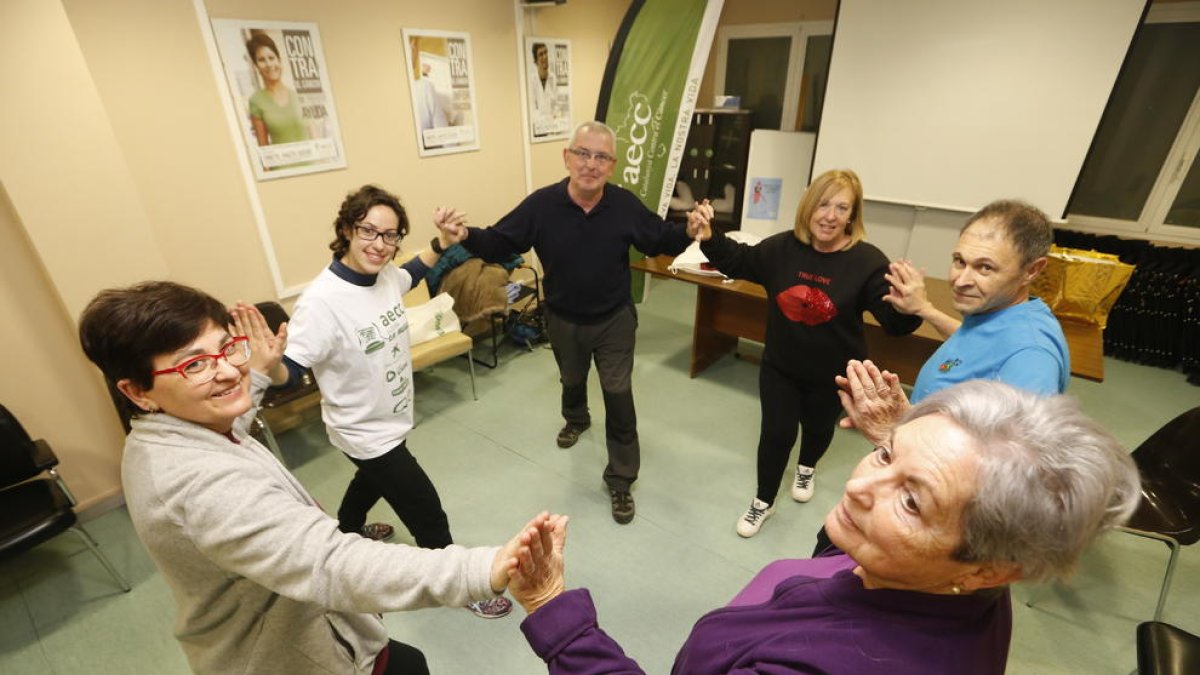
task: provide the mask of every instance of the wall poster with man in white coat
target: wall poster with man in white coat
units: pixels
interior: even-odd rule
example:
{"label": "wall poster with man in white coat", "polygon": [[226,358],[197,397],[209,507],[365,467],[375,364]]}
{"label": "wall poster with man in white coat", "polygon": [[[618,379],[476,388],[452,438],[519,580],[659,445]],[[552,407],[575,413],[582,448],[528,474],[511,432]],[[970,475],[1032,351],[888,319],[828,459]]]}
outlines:
{"label": "wall poster with man in white coat", "polygon": [[572,130],[571,121],[570,41],[556,38],[526,37],[526,66],[527,96],[531,134],[534,142],[566,139]]}

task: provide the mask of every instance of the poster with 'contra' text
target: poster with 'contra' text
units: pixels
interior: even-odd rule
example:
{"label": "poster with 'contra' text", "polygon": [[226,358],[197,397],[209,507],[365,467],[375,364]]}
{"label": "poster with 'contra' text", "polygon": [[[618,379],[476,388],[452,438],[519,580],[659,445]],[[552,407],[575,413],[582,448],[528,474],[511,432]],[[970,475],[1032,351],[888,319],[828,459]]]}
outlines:
{"label": "poster with 'contra' text", "polygon": [[317,24],[270,21],[213,18],[211,24],[241,132],[257,179],[264,180],[343,168],[347,165]]}
{"label": "poster with 'contra' text", "polygon": [[479,134],[469,34],[465,33],[414,29],[403,29],[403,35],[418,147],[418,153],[421,157],[479,150]]}

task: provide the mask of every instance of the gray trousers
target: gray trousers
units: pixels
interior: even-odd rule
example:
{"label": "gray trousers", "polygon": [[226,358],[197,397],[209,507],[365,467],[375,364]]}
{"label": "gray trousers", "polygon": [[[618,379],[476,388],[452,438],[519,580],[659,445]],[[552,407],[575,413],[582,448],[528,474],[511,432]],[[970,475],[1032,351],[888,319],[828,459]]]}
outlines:
{"label": "gray trousers", "polygon": [[597,324],[575,324],[551,311],[547,311],[547,329],[560,374],[562,389],[562,415],[568,424],[590,425],[587,384],[591,362],[594,358],[604,398],[606,439],[608,462],[603,475],[605,483],[612,489],[624,491],[636,480],[640,466],[640,449],[631,383],[637,321],[636,309],[631,303],[620,308]]}

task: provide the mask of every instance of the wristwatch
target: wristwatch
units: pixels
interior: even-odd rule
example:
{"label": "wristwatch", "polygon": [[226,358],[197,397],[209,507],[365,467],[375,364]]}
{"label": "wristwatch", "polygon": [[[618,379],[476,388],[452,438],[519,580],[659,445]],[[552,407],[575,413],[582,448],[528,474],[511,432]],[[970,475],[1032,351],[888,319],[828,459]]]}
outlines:
{"label": "wristwatch", "polygon": [[431,241],[431,248],[434,253],[440,255],[445,252],[440,243],[440,239],[438,237],[434,237]]}

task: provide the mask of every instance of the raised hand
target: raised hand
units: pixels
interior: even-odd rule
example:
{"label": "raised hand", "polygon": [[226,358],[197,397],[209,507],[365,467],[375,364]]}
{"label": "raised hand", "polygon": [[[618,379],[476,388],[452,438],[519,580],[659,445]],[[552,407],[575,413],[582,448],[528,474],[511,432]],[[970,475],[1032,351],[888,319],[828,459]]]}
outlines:
{"label": "raised hand", "polygon": [[251,349],[249,367],[270,377],[274,383],[279,384],[287,380],[287,371],[281,361],[287,346],[287,322],[281,323],[277,333],[272,333],[265,319],[256,306],[239,301],[230,311],[234,325],[234,332],[239,336],[244,335],[248,337]]}
{"label": "raised hand", "polygon": [[687,233],[690,238],[696,241],[705,241],[711,238],[711,221],[716,213],[707,198],[696,204],[692,211],[687,212]]}
{"label": "raised hand", "polygon": [[467,230],[466,225],[467,221],[466,214],[451,207],[438,207],[434,213],[433,221],[439,232],[443,245],[451,245],[463,241],[467,236]]}
{"label": "raised hand", "polygon": [[543,512],[516,538],[518,545],[511,557],[507,559],[508,591],[531,614],[565,590],[565,566],[564,553],[568,517],[564,515],[551,515]]}
{"label": "raised hand", "polygon": [[925,287],[923,270],[918,269],[912,262],[906,259],[901,259],[890,263],[889,272],[885,274],[885,278],[890,284],[889,292],[883,297],[884,301],[890,303],[897,311],[911,315],[920,314],[930,306]]}
{"label": "raised hand", "polygon": [[898,376],[886,370],[882,371],[871,361],[850,360],[848,364],[846,376],[836,376],[835,380],[839,388],[838,396],[847,414],[838,424],[843,428],[857,428],[863,436],[877,446],[888,439],[896,422],[910,404],[900,384]]}

